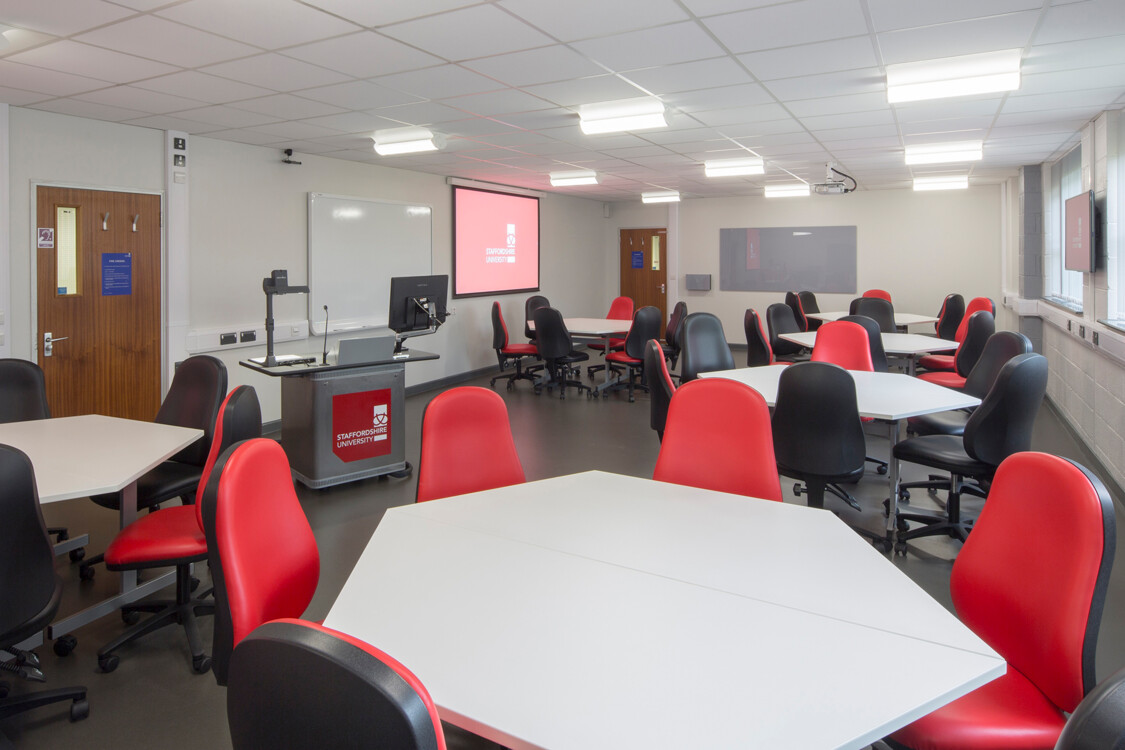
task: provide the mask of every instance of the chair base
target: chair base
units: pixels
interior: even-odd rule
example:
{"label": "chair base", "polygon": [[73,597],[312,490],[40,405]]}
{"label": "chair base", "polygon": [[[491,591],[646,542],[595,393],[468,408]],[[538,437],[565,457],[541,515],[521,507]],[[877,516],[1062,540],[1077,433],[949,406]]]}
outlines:
{"label": "chair base", "polygon": [[[906,555],[908,540],[931,536],[947,536],[963,543],[967,538],[973,527],[974,519],[963,519],[961,514],[960,499],[963,494],[969,494],[981,497],[987,497],[986,489],[971,483],[966,483],[962,477],[955,475],[947,478],[931,476],[930,481],[905,483],[899,486],[900,492],[915,488],[925,488],[932,491],[945,489],[949,494],[944,506],[944,513],[936,513],[898,512],[896,519],[897,535],[895,547],[896,554]],[[910,528],[909,522],[922,524],[919,528]]]}
{"label": "chair base", "polygon": [[89,704],[87,700],[87,689],[83,686],[77,686],[34,692],[0,699],[0,720],[46,705],[67,701],[71,701],[69,719],[73,722],[85,719],[89,714]]}
{"label": "chair base", "polygon": [[497,380],[503,379],[507,381],[506,389],[510,391],[514,390],[515,381],[520,380],[527,380],[533,383],[537,380],[536,376],[531,373],[536,370],[544,369],[542,365],[534,366],[524,369],[519,359],[515,361],[515,372],[507,375],[503,374],[504,366],[499,367],[501,372],[490,380],[490,387],[494,387]]}
{"label": "chair base", "polygon": [[575,387],[579,393],[586,390],[588,398],[593,396],[593,390],[579,379],[581,375],[581,366],[575,367],[565,364],[554,366],[548,365],[549,380],[542,382],[537,382],[534,391],[536,395],[540,395],[545,386],[549,391],[556,387],[560,389],[560,399],[565,399],[567,387]]}

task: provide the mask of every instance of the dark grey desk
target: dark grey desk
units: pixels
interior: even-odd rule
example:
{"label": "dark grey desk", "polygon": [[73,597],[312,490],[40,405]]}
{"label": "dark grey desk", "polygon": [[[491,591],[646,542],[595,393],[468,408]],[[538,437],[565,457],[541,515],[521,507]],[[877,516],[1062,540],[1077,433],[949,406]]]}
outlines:
{"label": "dark grey desk", "polygon": [[412,469],[405,459],[405,364],[412,362],[438,359],[438,355],[410,348],[408,355],[384,361],[350,365],[324,365],[310,364],[267,366],[247,360],[240,361],[240,365],[269,376],[282,378],[282,444],[297,480],[310,488],[320,488],[385,474],[407,477]]}

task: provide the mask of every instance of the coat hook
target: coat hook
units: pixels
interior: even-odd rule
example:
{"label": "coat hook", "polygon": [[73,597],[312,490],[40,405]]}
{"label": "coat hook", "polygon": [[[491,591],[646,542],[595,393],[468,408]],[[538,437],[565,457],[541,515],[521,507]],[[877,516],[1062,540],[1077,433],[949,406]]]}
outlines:
{"label": "coat hook", "polygon": [[108,222],[110,215],[107,211],[103,216],[103,231],[108,231]]}
{"label": "coat hook", "polygon": [[132,231],[137,233],[137,224],[139,220],[140,216],[139,214],[133,217]]}

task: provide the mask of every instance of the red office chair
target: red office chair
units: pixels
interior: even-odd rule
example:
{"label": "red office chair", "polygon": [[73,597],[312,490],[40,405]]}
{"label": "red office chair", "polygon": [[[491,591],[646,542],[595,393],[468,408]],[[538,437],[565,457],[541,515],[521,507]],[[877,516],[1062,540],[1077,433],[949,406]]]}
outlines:
{"label": "red office chair", "polygon": [[769,410],[763,397],[750,387],[732,380],[714,378],[691,381],[676,389],[670,404],[666,426],[653,477],[654,480],[778,501],[782,499],[774,452]]}
{"label": "red office chair", "polygon": [[[493,347],[497,355],[500,373],[491,379],[490,386],[494,386],[497,379],[507,379],[507,390],[513,390],[515,381],[520,379],[535,380],[535,376],[522,370],[522,362],[525,357],[538,358],[538,347],[534,344],[512,344],[510,340],[499,302],[494,301],[492,308]],[[503,372],[512,361],[515,365],[515,372],[504,376]]]}
{"label": "red office chair", "polygon": [[506,405],[498,394],[480,387],[466,386],[446,391],[433,398],[426,407],[422,418],[421,443],[416,502],[420,502],[521,483],[526,480],[512,436]]}
{"label": "red office chair", "polygon": [[[176,595],[174,600],[147,600],[122,607],[122,615],[126,622],[136,624],[98,650],[98,665],[103,672],[113,672],[119,664],[119,658],[114,652],[122,646],[162,627],[178,623],[184,627],[192,657],[192,668],[200,674],[210,670],[211,660],[204,652],[196,621],[196,614],[212,614],[212,602],[191,598],[194,582],[190,573],[190,564],[207,560],[207,550],[198,503],[158,509],[140,518],[118,533],[105,552],[106,568],[115,571],[140,570],[165,567],[176,567]],[[202,473],[197,494],[201,493],[220,454],[236,442],[261,436],[261,412],[255,390],[249,386],[239,386],[226,397],[215,423],[214,437]],[[140,623],[135,623],[138,611],[156,613]]]}
{"label": "red office chair", "polygon": [[670,402],[676,388],[667,366],[663,351],[658,341],[650,339],[645,346],[645,370],[650,390],[650,427],[658,433],[658,438],[662,441],[667,419]]}
{"label": "red office chair", "polygon": [[383,750],[443,750],[446,746],[442,726],[431,696],[415,675],[400,663],[377,648],[351,636],[301,619],[279,619],[261,625],[238,644],[231,657],[227,702],[228,719],[234,750],[328,748],[379,748]]}
{"label": "red office chair", "polygon": [[892,303],[892,299],[890,293],[881,289],[868,289],[860,296],[867,298],[877,298],[885,300]]}
{"label": "red office chair", "polygon": [[772,365],[776,363],[765,327],[757,311],[751,308],[746,310],[744,314],[744,328],[747,344],[747,366],[752,367]]}
{"label": "red office chair", "polygon": [[822,325],[818,331],[810,361],[830,362],[846,369],[870,372],[874,370],[867,331],[857,323],[844,321],[834,321]]}
{"label": "red office chair", "polygon": [[[612,320],[631,320],[634,315],[634,302],[631,298],[624,296],[618,296],[612,302],[606,318]],[[609,338],[610,351],[620,351],[624,346],[625,338]],[[592,341],[586,345],[589,350],[605,353],[605,344],[600,341]],[[591,378],[595,372],[605,370],[605,364],[587,366],[587,373]]]}
{"label": "red office chair", "polygon": [[960,619],[1008,662],[1006,674],[890,735],[892,747],[932,750],[1051,750],[1062,732],[1067,716],[1095,685],[1095,648],[1115,546],[1114,510],[1107,490],[1095,476],[1071,461],[1047,454],[1027,452],[1011,456],[998,467],[990,494],[974,530],[954,562],[950,582],[953,604]]}
{"label": "red office chair", "polygon": [[[635,402],[634,389],[638,387],[648,392],[648,386],[642,383],[638,384],[637,379],[645,375],[644,348],[647,342],[658,339],[661,320],[661,311],[656,306],[646,306],[637,311],[621,351],[613,351],[606,355],[606,362],[612,366],[617,365],[626,368],[626,377],[624,382],[619,382],[613,386],[612,391],[627,387],[629,403]],[[603,397],[608,397],[609,388],[602,392]]]}
{"label": "red office chair", "polygon": [[218,685],[226,685],[232,649],[256,627],[272,619],[301,616],[314,595],[320,573],[320,561],[315,539],[295,491],[289,462],[279,443],[262,437],[234,444],[218,458],[202,495],[201,516],[214,589],[215,605],[212,669]]}
{"label": "red office chair", "polygon": [[959,389],[964,387],[968,376],[979,360],[989,339],[995,332],[995,322],[991,313],[983,310],[974,313],[969,317],[966,328],[967,332],[961,344],[954,353],[955,371],[939,371],[925,372],[918,375],[920,379],[946,387]]}
{"label": "red office chair", "polygon": [[[959,344],[963,342],[967,333],[968,322],[973,313],[983,310],[988,312],[995,316],[995,308],[992,300],[986,297],[976,297],[971,300],[967,306],[954,336],[954,340]],[[955,351],[947,353],[935,353],[921,357],[916,364],[920,367],[932,371],[955,371]]]}

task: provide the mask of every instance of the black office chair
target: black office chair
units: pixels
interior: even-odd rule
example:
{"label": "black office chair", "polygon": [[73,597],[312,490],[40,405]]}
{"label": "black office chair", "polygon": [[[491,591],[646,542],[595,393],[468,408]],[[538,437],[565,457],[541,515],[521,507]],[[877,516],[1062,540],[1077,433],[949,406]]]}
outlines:
{"label": "black office chair", "polygon": [[[155,419],[156,423],[195,428],[203,431],[203,436],[142,476],[137,480],[136,499],[138,511],[156,508],[160,503],[179,497],[184,504],[194,503],[196,490],[211,446],[215,421],[221,404],[227,393],[227,371],[222,361],[210,355],[197,355],[188,358],[176,369],[172,383]],[[119,511],[121,499],[120,492],[90,497],[94,502],[104,507]],[[82,562],[79,573],[83,581],[92,579],[95,572],[93,565],[103,561],[105,555],[99,554]]]}
{"label": "black office chair", "polygon": [[[896,459],[934,468],[950,474],[944,482],[927,481],[900,484],[900,491],[919,487],[944,489],[948,492],[944,515],[899,512],[897,520],[899,531],[896,552],[905,554],[907,540],[939,534],[965,541],[971,528],[971,522],[961,519],[960,498],[964,492],[986,498],[990,482],[999,464],[1011,454],[1029,450],[1034,422],[1045,393],[1048,371],[1046,358],[1038,354],[1030,353],[1016,356],[1004,365],[986,397],[969,418],[961,435],[927,435],[908,439],[898,443],[892,451]],[[923,524],[917,528],[909,528],[908,521]]]}
{"label": "black office chair", "polygon": [[954,293],[946,296],[941,308],[935,328],[937,338],[948,340],[954,340],[958,328],[965,313],[965,302],[962,295]]}
{"label": "black office chair", "polygon": [[1070,716],[1053,750],[1125,750],[1125,669],[1120,669],[1089,692]]}
{"label": "black office chair", "polygon": [[[54,618],[61,600],[62,585],[54,570],[53,551],[43,520],[31,461],[21,450],[0,444],[0,571],[0,651],[8,652],[13,658],[0,664],[0,671],[34,681],[44,682],[37,655],[15,646],[44,629]],[[29,694],[9,695],[10,685],[0,682],[0,720],[54,702],[71,701],[70,721],[85,719],[89,712],[85,687],[60,688]],[[65,636],[56,643],[56,653],[69,653],[77,643],[72,636]]]}
{"label": "black office chair", "polygon": [[807,324],[807,330],[813,331],[817,330],[823,321],[815,318],[807,317],[810,313],[821,313],[814,293],[810,291],[799,291],[797,295],[803,311],[806,316]]}
{"label": "black office chair", "polygon": [[[549,301],[545,296],[539,295],[531,295],[525,301],[525,336],[531,344],[537,344],[536,332],[532,329],[530,324],[533,320],[534,311],[541,308],[550,307]],[[545,366],[541,363],[529,366],[524,371],[528,373],[535,373],[543,370]]]}
{"label": "black office chair", "polygon": [[679,336],[683,319],[687,314],[687,307],[685,302],[679,300],[673,308],[665,330],[665,339],[662,345],[665,358],[669,360],[671,368],[676,368],[681,351],[680,340]]}
{"label": "black office chair", "polygon": [[954,354],[954,371],[941,371],[925,372],[918,375],[920,379],[946,387],[958,389],[963,388],[970,372],[974,368],[991,336],[995,333],[995,322],[992,313],[985,311],[977,311],[970,316],[967,325],[965,338]]}
{"label": "black office chair", "polygon": [[785,299],[785,303],[793,312],[794,318],[800,331],[804,332],[809,330],[808,320],[804,311],[801,299],[797,293],[792,291],[786,292]]}
{"label": "black office chair", "polygon": [[881,336],[881,330],[878,323],[872,318],[862,315],[847,315],[839,320],[857,323],[867,331],[872,363],[874,372],[889,372],[889,366]]}
{"label": "black office chair", "polygon": [[627,389],[629,402],[635,402],[634,391],[637,387],[648,392],[646,372],[645,347],[648,342],[658,340],[662,315],[660,309],[654,306],[645,306],[636,311],[629,331],[626,337],[623,350],[606,353],[606,366],[626,368],[625,381],[620,381],[602,392],[603,397],[608,397],[609,390]]}
{"label": "black office chair", "polygon": [[721,322],[717,317],[710,313],[698,312],[687,315],[682,323],[681,340],[682,354],[681,383],[687,383],[697,378],[699,373],[731,369],[735,368],[733,357],[725,336]]}
{"label": "black office chair", "polygon": [[809,350],[799,344],[781,338],[781,334],[799,333],[801,330],[791,308],[784,303],[775,303],[768,306],[766,312],[766,321],[770,347],[774,355],[775,359],[789,362],[808,360],[810,354]]}
{"label": "black office chair", "polygon": [[[524,358],[538,359],[538,350],[535,344],[510,344],[507,328],[498,302],[494,300],[491,313],[493,332],[493,348],[496,352],[500,374],[490,379],[490,386],[494,386],[497,379],[505,379],[507,383],[507,390],[512,391],[516,380],[525,379],[535,382],[536,377],[521,368]],[[505,375],[504,370],[513,362],[515,366],[515,373]]]}
{"label": "black office chair", "polygon": [[897,330],[894,319],[894,308],[890,301],[877,297],[861,297],[852,301],[849,311],[849,315],[863,315],[873,319],[878,323],[881,333],[895,333]]}
{"label": "black office chair", "polygon": [[[575,366],[578,362],[588,361],[589,355],[584,352],[575,350],[571,336],[565,325],[561,313],[555,308],[543,307],[535,310],[533,316],[537,337],[537,346],[550,378],[545,385],[549,390],[556,386],[560,388],[560,398],[564,399],[567,386],[573,386],[581,393],[584,389],[588,395],[592,395],[592,390],[580,380],[581,369]],[[535,394],[541,393],[543,384],[535,384]]]}
{"label": "black office chair", "polygon": [[650,427],[658,433],[658,437],[662,442],[670,402],[676,387],[668,370],[663,350],[658,341],[650,340],[645,345],[645,369],[650,391]]}
{"label": "black office chair", "polygon": [[761,319],[756,310],[750,308],[744,312],[744,328],[747,344],[747,367],[754,367],[771,365],[775,363],[774,355],[770,346],[767,333]]}

